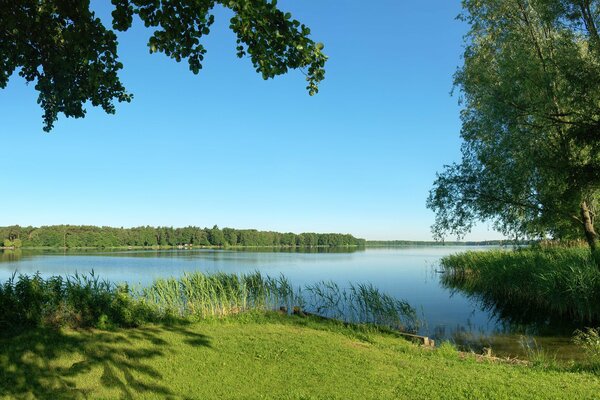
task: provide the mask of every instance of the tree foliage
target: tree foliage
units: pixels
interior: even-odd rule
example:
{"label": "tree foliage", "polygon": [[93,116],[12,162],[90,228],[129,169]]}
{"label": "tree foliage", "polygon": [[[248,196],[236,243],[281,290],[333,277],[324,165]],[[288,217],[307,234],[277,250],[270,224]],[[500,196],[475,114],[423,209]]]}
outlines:
{"label": "tree foliage", "polygon": [[16,226],[0,227],[0,243],[7,247],[65,247],[69,248],[94,247],[100,247],[104,248],[134,246],[139,247],[192,245],[197,246],[255,246],[314,247],[361,246],[365,244],[365,240],[356,238],[349,234],[323,233],[283,233],[250,229],[241,230],[230,228],[221,229],[216,225],[212,228],[202,228],[190,226],[181,228],[144,226],[131,228],[62,225],[35,227],[24,227]]}
{"label": "tree foliage", "polygon": [[90,7],[90,1],[50,0],[0,0],[0,88],[4,88],[15,71],[28,82],[34,82],[39,95],[38,102],[44,111],[44,130],[50,131],[60,112],[69,117],[81,118],[85,116],[85,102],[102,107],[106,113],[115,113],[114,101],[129,102],[133,98],[120,81],[118,73],[123,66],[118,57],[116,31],[128,31],[136,17],[153,31],[148,42],[150,52],[161,52],[177,61],[187,60],[190,70],[196,74],[200,71],[206,51],[200,40],[209,33],[214,20],[213,8],[222,6],[234,12],[229,25],[237,37],[237,54],[240,58],[248,56],[256,70],[265,80],[285,73],[290,69],[306,69],[307,90],[312,95],[318,92],[318,83],[324,79],[324,65],[327,58],[322,52],[323,45],[310,39],[310,29],[279,9],[276,0],[174,0],[167,1],[129,0],[113,0],[112,28],[107,28]]}
{"label": "tree foliage", "polygon": [[462,162],[445,167],[438,175],[428,199],[428,207],[437,212],[433,232],[439,239],[448,233],[460,236],[469,231],[476,220],[493,221],[497,230],[513,236],[569,238],[585,236],[593,248],[597,241],[595,215],[599,207],[600,160],[600,38],[597,31],[600,15],[600,0],[464,0],[462,18],[471,27],[465,38],[464,64],[455,75],[455,84],[461,95],[462,109]]}

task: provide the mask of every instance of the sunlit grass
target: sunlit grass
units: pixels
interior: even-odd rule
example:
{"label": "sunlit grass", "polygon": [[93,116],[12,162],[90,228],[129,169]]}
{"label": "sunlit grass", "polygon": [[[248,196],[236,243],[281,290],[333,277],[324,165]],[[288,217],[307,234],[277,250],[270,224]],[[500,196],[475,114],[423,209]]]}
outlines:
{"label": "sunlit grass", "polygon": [[195,399],[523,399],[595,399],[600,391],[600,380],[594,374],[494,362],[459,353],[450,344],[442,345],[440,350],[423,349],[392,334],[367,331],[363,339],[359,328],[312,317],[300,317],[269,313],[249,312],[221,318],[210,318],[196,323],[147,325],[143,327],[110,331],[86,330],[31,330],[21,336],[0,340],[0,398],[37,398],[60,399],[86,398],[111,399],[123,398],[142,399],[184,398]]}

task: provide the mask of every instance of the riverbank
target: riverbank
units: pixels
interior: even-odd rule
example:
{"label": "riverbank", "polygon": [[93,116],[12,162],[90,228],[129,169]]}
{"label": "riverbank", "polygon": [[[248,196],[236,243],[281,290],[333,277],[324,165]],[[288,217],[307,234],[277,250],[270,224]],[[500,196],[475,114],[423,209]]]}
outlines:
{"label": "riverbank", "polygon": [[155,325],[110,331],[90,330],[58,330],[36,329],[13,338],[0,340],[0,398],[51,398],[56,399],[89,398],[186,398],[209,399],[257,398],[272,399],[414,399],[418,398],[487,399],[593,399],[600,391],[600,379],[595,374],[507,363],[461,354],[446,345],[437,350],[425,349],[388,333],[376,332],[307,317],[286,316],[273,313],[251,313],[187,324]]}

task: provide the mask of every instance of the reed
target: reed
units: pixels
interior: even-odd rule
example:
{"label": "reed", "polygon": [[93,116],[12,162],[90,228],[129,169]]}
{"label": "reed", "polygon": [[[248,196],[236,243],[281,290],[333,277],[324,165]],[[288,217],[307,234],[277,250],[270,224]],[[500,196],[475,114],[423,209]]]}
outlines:
{"label": "reed", "polygon": [[418,330],[418,321],[415,310],[406,302],[380,292],[377,288],[370,284],[349,284],[348,288],[342,288],[334,282],[320,282],[295,289],[285,276],[281,275],[277,278],[263,275],[259,272],[239,275],[222,273],[206,274],[196,272],[191,274],[186,274],[178,280],[172,279],[159,279],[151,286],[142,290],[137,297],[152,305],[163,315],[170,315],[178,317],[219,317],[251,310],[275,310],[284,307],[288,310],[298,307],[308,312],[324,317],[351,323],[363,323],[405,330]]}
{"label": "reed", "polygon": [[442,283],[446,286],[477,298],[487,307],[496,309],[504,317],[522,322],[533,317],[544,320],[549,317],[568,318],[579,323],[600,322],[600,273],[588,249],[577,247],[561,248],[539,247],[513,250],[495,250],[483,252],[469,252],[447,256],[440,261],[444,272]]}
{"label": "reed", "polygon": [[416,330],[418,325],[415,311],[409,304],[381,292],[372,285],[359,284],[343,289],[333,282],[322,282],[296,289],[284,275],[272,277],[256,272],[241,275],[222,273],[207,274],[199,272],[185,274],[179,278],[158,279],[148,287],[133,289],[126,285],[117,285],[101,279],[93,273],[86,275],[77,274],[64,278],[56,276],[45,279],[39,274],[13,276],[0,286],[0,328],[9,331],[39,326],[60,326],[109,328],[113,326],[137,326],[149,321],[171,321],[175,319],[192,319],[217,318],[249,311],[292,310],[296,308],[325,317],[352,323],[362,323],[406,330]]}
{"label": "reed", "polygon": [[405,301],[396,299],[389,295],[382,292],[371,284],[349,284],[347,288],[340,287],[337,283],[330,281],[322,281],[317,283],[306,286],[308,308],[318,315],[351,323],[364,323],[407,331],[416,331],[419,327],[419,322],[415,309]]}
{"label": "reed", "polygon": [[167,315],[179,317],[196,317],[200,318],[224,316],[250,310],[272,310],[284,306],[290,308],[294,305],[303,303],[301,298],[297,295],[288,279],[283,276],[276,278],[262,275],[258,272],[240,275],[223,273],[207,274],[199,272],[185,274],[177,280],[173,278],[156,280],[152,285],[135,294],[134,297],[154,307],[162,315]]}

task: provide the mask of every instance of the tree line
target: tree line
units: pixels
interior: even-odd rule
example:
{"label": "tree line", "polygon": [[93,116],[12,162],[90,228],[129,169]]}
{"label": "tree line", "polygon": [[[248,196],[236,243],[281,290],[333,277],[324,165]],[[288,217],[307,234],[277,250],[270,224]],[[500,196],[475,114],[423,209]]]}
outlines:
{"label": "tree line", "polygon": [[145,226],[128,228],[62,225],[35,227],[24,227],[16,226],[0,227],[0,243],[5,247],[62,247],[67,248],[90,247],[99,247],[103,248],[118,247],[185,246],[286,246],[290,247],[301,246],[311,247],[316,246],[336,247],[341,246],[361,246],[365,245],[365,240],[356,238],[349,234],[325,233],[304,233],[298,234],[246,229],[220,228],[216,225],[211,228],[203,228],[191,226],[182,228]]}

